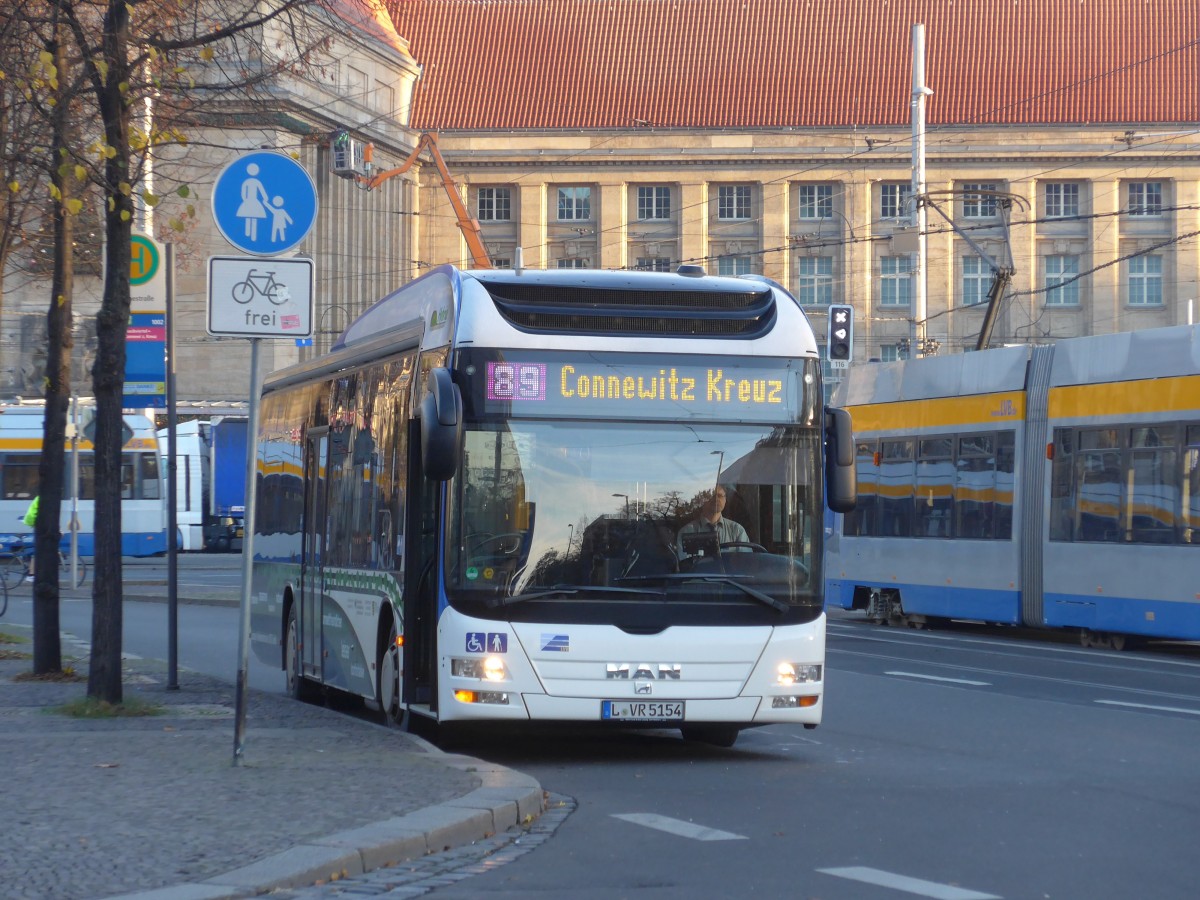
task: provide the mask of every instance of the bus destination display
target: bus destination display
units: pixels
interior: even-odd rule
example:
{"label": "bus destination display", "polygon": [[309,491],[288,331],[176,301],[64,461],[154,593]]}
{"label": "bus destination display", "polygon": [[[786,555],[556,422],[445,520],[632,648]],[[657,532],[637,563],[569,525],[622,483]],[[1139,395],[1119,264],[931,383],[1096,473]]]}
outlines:
{"label": "bus destination display", "polygon": [[664,364],[644,358],[602,359],[576,356],[570,359],[490,359],[481,367],[467,366],[466,372],[484,375],[482,390],[483,412],[501,412],[496,404],[504,404],[507,412],[523,415],[615,415],[639,418],[694,416],[796,422],[804,394],[804,361],[781,360],[772,365],[709,364],[688,360]]}

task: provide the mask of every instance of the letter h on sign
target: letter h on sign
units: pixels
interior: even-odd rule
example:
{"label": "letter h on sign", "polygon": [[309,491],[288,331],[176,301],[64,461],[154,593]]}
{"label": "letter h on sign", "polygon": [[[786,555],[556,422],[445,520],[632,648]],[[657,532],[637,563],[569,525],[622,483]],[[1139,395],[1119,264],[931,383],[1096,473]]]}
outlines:
{"label": "letter h on sign", "polygon": [[849,305],[829,305],[828,312],[827,356],[830,361],[851,361],[853,350],[853,307]]}

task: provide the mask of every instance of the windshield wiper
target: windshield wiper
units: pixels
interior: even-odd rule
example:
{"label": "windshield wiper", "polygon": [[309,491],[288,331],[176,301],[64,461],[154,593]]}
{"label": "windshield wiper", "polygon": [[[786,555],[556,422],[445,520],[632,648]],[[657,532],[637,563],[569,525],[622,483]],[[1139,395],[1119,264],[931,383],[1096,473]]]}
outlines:
{"label": "windshield wiper", "polygon": [[583,594],[601,594],[640,595],[663,596],[662,591],[645,588],[628,588],[586,585],[556,585],[555,587],[521,593],[505,597],[493,597],[486,602],[490,608],[497,608],[533,600],[567,597]]}
{"label": "windshield wiper", "polygon": [[661,581],[668,581],[684,583],[693,582],[706,582],[726,584],[736,587],[746,595],[782,613],[786,612],[790,609],[789,605],[774,597],[747,585],[733,576],[713,574],[689,574],[664,573],[657,575],[639,576],[635,578],[626,578],[620,580]]}

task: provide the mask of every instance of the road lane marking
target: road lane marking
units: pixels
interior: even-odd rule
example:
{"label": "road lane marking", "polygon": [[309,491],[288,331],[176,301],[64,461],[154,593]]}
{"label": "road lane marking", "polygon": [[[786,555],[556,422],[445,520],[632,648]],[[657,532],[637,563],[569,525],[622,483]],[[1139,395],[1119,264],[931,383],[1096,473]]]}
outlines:
{"label": "road lane marking", "polygon": [[942,677],[924,674],[898,671],[888,671],[883,674],[918,679],[940,682],[978,686],[991,686],[989,682],[966,679]]}
{"label": "road lane marking", "polygon": [[640,813],[630,813],[628,814],[613,814],[614,818],[699,841],[744,840],[749,839],[744,836],[654,814]]}
{"label": "road lane marking", "polygon": [[901,891],[936,900],[1002,900],[998,895],[987,894],[914,878],[867,867],[845,867],[837,868],[817,869],[818,872],[865,883]]}
{"label": "road lane marking", "polygon": [[1200,709],[1193,709],[1155,705],[1112,700],[1106,700],[1103,699],[1094,701],[1098,704],[1148,710],[1179,713],[1200,716]]}

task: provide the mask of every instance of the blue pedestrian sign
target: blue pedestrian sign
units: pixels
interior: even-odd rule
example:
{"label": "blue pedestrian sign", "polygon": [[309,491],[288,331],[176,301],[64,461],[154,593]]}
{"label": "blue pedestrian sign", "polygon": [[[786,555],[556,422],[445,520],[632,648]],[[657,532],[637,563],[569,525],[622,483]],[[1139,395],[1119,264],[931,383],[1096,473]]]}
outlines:
{"label": "blue pedestrian sign", "polygon": [[216,225],[227,241],[239,250],[256,256],[271,256],[285,253],[301,243],[315,224],[318,207],[316,186],[308,172],[298,163],[285,154],[272,151],[258,151],[246,154],[225,167],[217,177],[212,196],[212,208]]}

